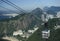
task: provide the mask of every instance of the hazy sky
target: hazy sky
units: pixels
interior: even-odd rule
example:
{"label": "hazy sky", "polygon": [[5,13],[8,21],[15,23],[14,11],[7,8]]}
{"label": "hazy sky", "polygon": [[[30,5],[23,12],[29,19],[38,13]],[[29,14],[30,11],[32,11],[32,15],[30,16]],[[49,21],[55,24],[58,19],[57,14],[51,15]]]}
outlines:
{"label": "hazy sky", "polygon": [[[60,0],[8,0],[20,7],[25,10],[30,10],[34,9],[38,7],[42,8],[46,6],[60,6]],[[1,4],[3,4],[2,7],[4,4],[5,7],[10,8],[12,9],[13,8],[4,3]]]}

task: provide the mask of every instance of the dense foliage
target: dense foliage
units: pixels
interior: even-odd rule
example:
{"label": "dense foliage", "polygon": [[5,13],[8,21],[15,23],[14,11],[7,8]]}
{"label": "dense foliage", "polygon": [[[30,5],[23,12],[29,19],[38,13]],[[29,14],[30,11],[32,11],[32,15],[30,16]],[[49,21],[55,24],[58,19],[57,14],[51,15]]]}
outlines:
{"label": "dense foliage", "polygon": [[41,26],[34,34],[29,37],[27,41],[60,41],[60,29],[54,30],[54,27],[57,23],[57,25],[60,24],[59,22],[60,22],[59,18],[53,18],[55,19],[51,19],[47,22],[48,24],[48,26],[47,27],[51,30],[50,33],[51,31],[49,39],[45,40],[47,39],[42,39],[42,34],[41,36],[42,33],[41,32],[44,28],[44,26]]}

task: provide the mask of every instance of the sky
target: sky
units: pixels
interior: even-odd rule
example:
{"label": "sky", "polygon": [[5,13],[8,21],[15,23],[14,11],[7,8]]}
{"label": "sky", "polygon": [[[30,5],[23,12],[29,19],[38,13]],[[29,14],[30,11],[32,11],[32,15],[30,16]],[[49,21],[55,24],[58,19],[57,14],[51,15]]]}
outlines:
{"label": "sky", "polygon": [[[46,6],[50,7],[51,6],[60,6],[60,0],[8,0],[15,4],[21,8],[25,10],[32,10],[38,7],[41,8],[45,7]],[[14,8],[2,2],[0,5],[1,5],[5,7],[10,9],[14,9]]]}

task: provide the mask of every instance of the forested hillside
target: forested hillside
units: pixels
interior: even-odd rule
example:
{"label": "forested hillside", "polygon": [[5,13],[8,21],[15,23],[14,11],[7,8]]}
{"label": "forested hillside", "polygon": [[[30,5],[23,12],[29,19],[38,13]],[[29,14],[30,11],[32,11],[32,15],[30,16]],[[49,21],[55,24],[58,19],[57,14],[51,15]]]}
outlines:
{"label": "forested hillside", "polygon": [[42,38],[42,30],[47,27],[44,27],[44,25],[40,26],[40,27],[34,34],[29,37],[27,41],[60,41],[60,28],[55,30],[54,28],[56,27],[53,27],[57,25],[55,24],[60,25],[60,19],[58,18],[53,18],[55,19],[51,19],[46,23],[48,23],[48,27],[50,30],[50,36],[47,40]]}
{"label": "forested hillside", "polygon": [[21,14],[15,17],[3,20],[0,20],[0,36],[8,35],[12,35],[13,31],[16,31],[22,29],[20,30],[25,30],[32,29],[34,25],[38,25],[42,23],[38,23],[42,21],[40,20],[39,20],[32,14]]}

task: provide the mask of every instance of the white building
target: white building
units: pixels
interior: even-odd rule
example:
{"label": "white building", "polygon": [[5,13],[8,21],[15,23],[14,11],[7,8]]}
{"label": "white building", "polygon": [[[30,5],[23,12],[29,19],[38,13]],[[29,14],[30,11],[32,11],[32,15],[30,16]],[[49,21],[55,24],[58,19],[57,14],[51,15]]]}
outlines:
{"label": "white building", "polygon": [[51,19],[54,18],[54,15],[50,14],[47,14],[47,19]]}
{"label": "white building", "polygon": [[42,31],[42,38],[47,39],[50,37],[50,30],[46,30]]}
{"label": "white building", "polygon": [[33,29],[35,30],[35,31],[39,28],[37,27]]}
{"label": "white building", "polygon": [[28,30],[28,33],[34,33],[35,30]]}
{"label": "white building", "polygon": [[45,11],[44,14],[43,13],[41,17],[42,21],[43,21],[47,22],[48,20],[54,18],[54,15],[50,14],[47,14]]}
{"label": "white building", "polygon": [[57,12],[57,16],[56,14],[57,18],[60,18],[60,12]]}
{"label": "white building", "polygon": [[22,35],[23,34],[22,30],[18,30],[18,31],[13,32],[13,36]]}
{"label": "white building", "polygon": [[56,25],[54,29],[56,30],[60,28],[60,25],[57,25],[57,27]]}

